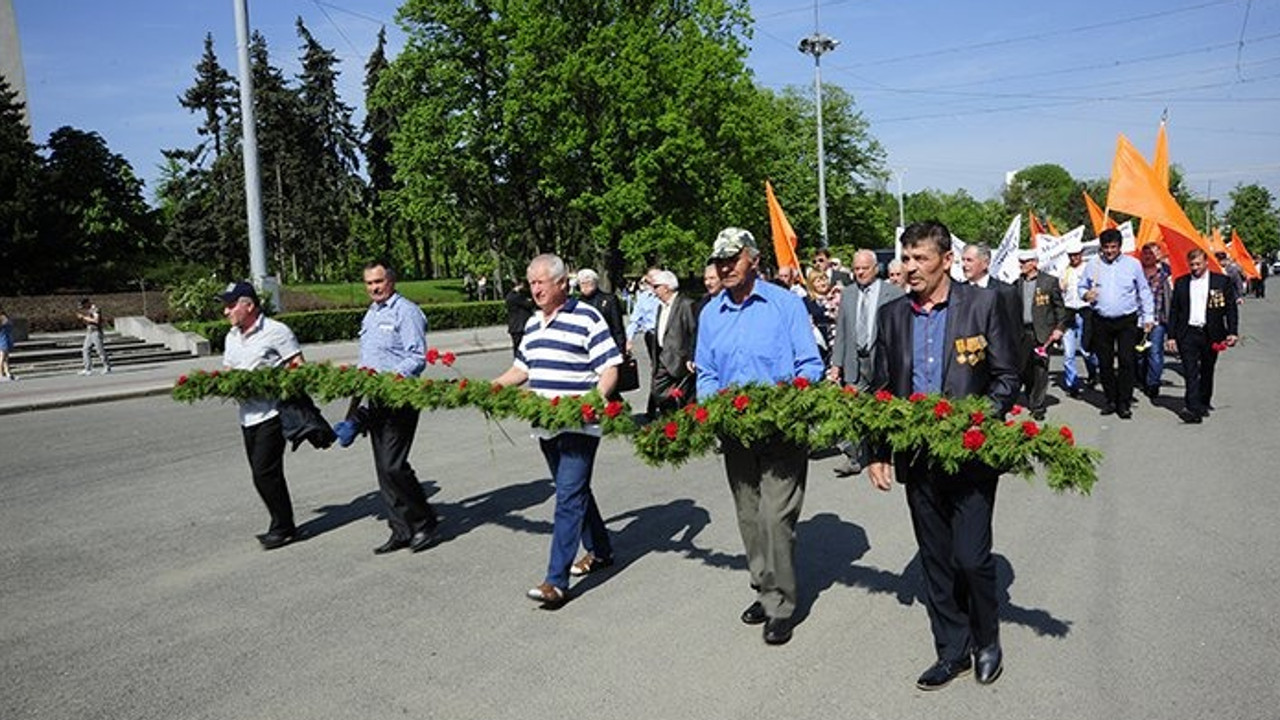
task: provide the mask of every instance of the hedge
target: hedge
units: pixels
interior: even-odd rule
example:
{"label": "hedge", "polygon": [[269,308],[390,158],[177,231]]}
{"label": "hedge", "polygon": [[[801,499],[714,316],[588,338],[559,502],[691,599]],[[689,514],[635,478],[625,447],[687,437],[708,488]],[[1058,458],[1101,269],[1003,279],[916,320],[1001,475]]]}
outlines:
{"label": "hedge", "polygon": [[[308,343],[350,340],[357,338],[365,309],[341,309],[333,310],[290,313],[283,313],[273,318],[290,326],[300,343]],[[427,317],[429,331],[435,331],[506,324],[507,313],[504,302],[499,301],[452,303],[432,304],[421,306]],[[219,321],[174,323],[179,329],[201,335],[210,341],[211,349],[218,352],[222,351],[229,324],[225,321]]]}

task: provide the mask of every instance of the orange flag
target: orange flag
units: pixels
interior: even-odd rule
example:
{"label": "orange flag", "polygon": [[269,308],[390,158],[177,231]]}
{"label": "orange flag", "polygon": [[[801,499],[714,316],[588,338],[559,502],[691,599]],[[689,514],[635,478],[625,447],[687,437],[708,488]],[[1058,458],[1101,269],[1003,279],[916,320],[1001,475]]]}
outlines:
{"label": "orange flag", "polygon": [[774,249],[778,267],[790,266],[799,271],[801,267],[795,251],[798,239],[776,198],[775,194],[770,182],[766,179],[766,192]]}
{"label": "orange flag", "polygon": [[1197,245],[1208,251],[1208,246],[1201,241],[1197,230],[1165,186],[1161,185],[1154,171],[1124,135],[1119,135],[1107,200],[1108,208],[1113,208],[1178,231],[1183,236],[1191,239]]}
{"label": "orange flag", "polygon": [[1231,238],[1231,244],[1227,246],[1228,252],[1236,261],[1241,267],[1246,276],[1252,279],[1260,279],[1261,275],[1257,267],[1242,240],[1233,228]]}
{"label": "orange flag", "polygon": [[1091,221],[1095,237],[1105,229],[1118,227],[1113,219],[1100,208],[1087,192],[1083,192],[1087,210]]}
{"label": "orange flag", "polygon": [[1029,223],[1030,245],[1033,250],[1037,245],[1037,235],[1047,233],[1041,224],[1033,211],[1029,211]]}
{"label": "orange flag", "polygon": [[1158,132],[1155,152],[1152,165],[1155,175],[1161,186],[1167,190],[1169,185],[1169,156],[1166,124],[1162,119]]}
{"label": "orange flag", "polygon": [[1050,219],[1046,218],[1046,222],[1048,227],[1049,234],[1059,237],[1062,235],[1055,227]]}
{"label": "orange flag", "polygon": [[1159,229],[1168,247],[1168,260],[1173,278],[1177,278],[1190,272],[1187,260],[1187,253],[1198,248],[1207,251],[1209,268],[1213,271],[1221,273],[1222,269],[1220,264],[1209,250],[1202,246],[1198,233],[1190,237],[1171,227],[1161,224]]}

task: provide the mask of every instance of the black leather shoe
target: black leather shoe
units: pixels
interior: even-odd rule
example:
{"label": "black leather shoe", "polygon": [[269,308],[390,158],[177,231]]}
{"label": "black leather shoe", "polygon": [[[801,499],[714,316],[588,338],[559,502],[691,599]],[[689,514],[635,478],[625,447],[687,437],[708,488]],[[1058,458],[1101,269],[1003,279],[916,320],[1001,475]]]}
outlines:
{"label": "black leather shoe", "polygon": [[1115,406],[1109,403],[1103,407],[1100,412],[1100,415],[1105,416],[1115,414],[1117,410]]}
{"label": "black leather shoe", "polygon": [[397,551],[406,548],[410,546],[410,541],[393,535],[383,544],[375,548],[373,551],[375,555],[382,555]]}
{"label": "black leather shoe", "polygon": [[998,643],[983,648],[975,653],[975,667],[976,679],[979,684],[990,684],[996,681],[1002,673],[1002,652]]}
{"label": "black leather shoe", "polygon": [[764,623],[769,619],[761,603],[757,601],[753,603],[744,610],[741,615],[741,621],[746,624],[751,625],[756,625]]}
{"label": "black leather shoe", "polygon": [[411,552],[416,553],[423,551],[435,545],[439,538],[438,534],[435,528],[430,528],[432,529],[417,531],[411,538],[408,545]]}
{"label": "black leather shoe", "polygon": [[941,689],[950,683],[954,679],[970,672],[972,668],[972,661],[967,652],[964,657],[953,660],[940,660],[924,672],[918,679],[916,684],[919,689],[929,691]]}
{"label": "black leather shoe", "polygon": [[1203,417],[1200,413],[1185,409],[1179,412],[1179,416],[1184,423],[1191,424],[1198,424],[1202,423]]}
{"label": "black leather shoe", "polygon": [[1074,386],[1067,389],[1066,392],[1068,396],[1074,399],[1078,399],[1081,395],[1081,390],[1079,386]]}
{"label": "black leather shoe", "polygon": [[1132,419],[1132,412],[1129,406],[1124,406],[1117,409],[1116,413],[1120,419]]}
{"label": "black leather shoe", "polygon": [[781,645],[786,643],[792,638],[793,628],[793,623],[790,617],[784,618],[770,618],[765,625],[763,633],[763,637],[765,642],[770,645]]}
{"label": "black leather shoe", "polygon": [[256,536],[261,545],[264,550],[273,550],[288,544],[292,542],[296,537],[296,531],[270,531],[267,533]]}

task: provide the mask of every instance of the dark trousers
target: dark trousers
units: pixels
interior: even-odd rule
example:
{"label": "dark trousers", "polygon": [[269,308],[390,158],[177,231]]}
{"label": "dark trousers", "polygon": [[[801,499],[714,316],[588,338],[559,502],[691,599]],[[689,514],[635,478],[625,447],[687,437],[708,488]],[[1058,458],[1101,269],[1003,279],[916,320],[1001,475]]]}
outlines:
{"label": "dark trousers", "polygon": [[760,441],[748,447],[730,438],[723,438],[722,443],[726,472],[734,500],[739,529],[744,543],[751,583],[768,617],[785,618],[792,616],[797,603],[797,582],[795,566],[795,527],[803,503],[808,465],[808,454],[804,448],[778,439]]}
{"label": "dark trousers", "polygon": [[393,538],[408,539],[415,533],[433,528],[437,521],[435,513],[429,505],[424,492],[408,459],[419,421],[419,411],[411,408],[388,408],[375,404],[370,407],[366,422],[373,451],[374,463],[381,495],[385,505]]}
{"label": "dark trousers", "polygon": [[1211,404],[1214,382],[1214,374],[1218,353],[1212,349],[1212,344],[1202,328],[1191,327],[1178,343],[1179,352],[1181,357],[1185,382],[1185,407],[1190,412],[1203,415]]}
{"label": "dark trousers", "polygon": [[1130,404],[1133,391],[1136,361],[1136,345],[1140,336],[1136,313],[1110,318],[1095,313],[1092,347],[1099,360],[1101,381],[1107,403],[1118,408],[1127,408]]}
{"label": "dark trousers", "polygon": [[969,652],[999,642],[996,564],[992,551],[992,524],[997,478],[989,469],[976,477],[967,474],[947,475],[939,471],[921,468],[909,474],[905,488],[925,582],[925,600],[939,660],[957,660]]}
{"label": "dark trousers", "polygon": [[270,516],[269,532],[289,533],[295,530],[292,505],[283,470],[283,456],[286,444],[282,429],[282,420],[278,416],[249,427],[242,427],[242,434],[255,489],[267,508]]}
{"label": "dark trousers", "polygon": [[1028,407],[1033,411],[1041,411],[1045,410],[1049,375],[1049,360],[1047,356],[1041,357],[1034,352],[1038,345],[1034,332],[1030,327],[1024,329],[1021,346],[1023,356],[1022,363],[1021,381],[1028,397]]}

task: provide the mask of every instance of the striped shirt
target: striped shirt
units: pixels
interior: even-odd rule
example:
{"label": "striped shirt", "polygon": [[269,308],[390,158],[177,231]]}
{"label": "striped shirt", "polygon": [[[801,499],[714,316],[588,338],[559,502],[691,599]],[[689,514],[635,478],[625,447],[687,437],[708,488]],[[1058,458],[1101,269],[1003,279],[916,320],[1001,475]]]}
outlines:
{"label": "striped shirt", "polygon": [[514,366],[528,374],[528,388],[540,396],[582,395],[596,388],[602,370],[621,363],[621,354],[610,334],[608,326],[596,309],[575,299],[569,299],[547,324],[543,311],[537,311],[526,327],[514,361]]}

